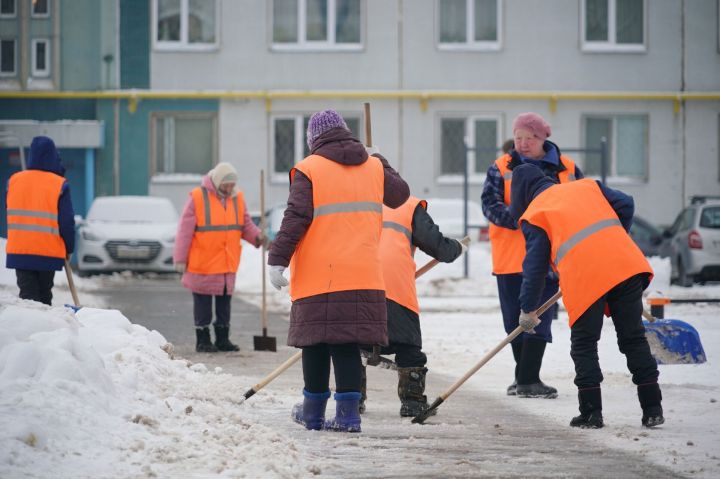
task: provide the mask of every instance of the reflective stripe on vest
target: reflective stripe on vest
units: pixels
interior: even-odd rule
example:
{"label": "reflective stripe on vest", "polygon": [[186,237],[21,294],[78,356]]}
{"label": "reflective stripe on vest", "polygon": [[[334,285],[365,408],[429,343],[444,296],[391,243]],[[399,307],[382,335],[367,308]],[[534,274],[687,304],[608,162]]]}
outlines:
{"label": "reflective stripe on vest", "polygon": [[427,202],[411,196],[404,204],[395,209],[383,206],[383,229],[380,242],[380,255],[387,298],[419,314],[419,307],[417,298],[415,278],[416,264],[414,260],[414,254],[416,249],[412,243],[412,221],[414,213],[418,205],[427,208]]}
{"label": "reflective stripe on vest", "polygon": [[197,223],[190,248],[187,271],[198,274],[213,274],[236,273],[239,266],[242,248],[241,241],[244,224],[240,221],[245,217],[243,192],[238,192],[237,197],[227,198],[224,208],[220,199],[206,188],[198,187],[191,192],[194,204]]}
{"label": "reflective stripe on vest", "polygon": [[[220,231],[237,230],[242,231],[243,227],[243,223],[240,223],[239,216],[239,211],[241,208],[237,203],[235,207],[235,224],[212,225],[211,207],[209,197],[209,191],[205,188],[201,187],[203,198],[205,221],[207,225],[201,226],[196,226],[195,231]],[[239,194],[237,198],[239,199]]]}
{"label": "reflective stripe on vest", "polygon": [[343,165],[318,155],[310,155],[294,167],[289,174],[292,183],[298,170],[312,182],[313,200],[313,220],[297,246],[291,259],[290,293],[293,300],[330,292],[367,289],[384,290],[384,286],[378,251],[382,226],[382,203],[384,191],[384,171],[381,161],[374,157],[359,165]]}
{"label": "reflective stripe on vest", "polygon": [[[523,235],[520,229],[513,230],[490,223],[489,228],[489,233],[494,274],[513,274],[522,272],[522,264],[525,254],[525,244]],[[512,177],[512,170],[507,168],[512,159],[511,155],[505,154],[496,160],[495,164],[504,180],[504,193],[503,200],[506,206],[510,204]],[[566,169],[558,173],[560,184],[575,180],[575,163],[570,159],[561,154],[560,160]]]}
{"label": "reflective stripe on vest", "polygon": [[571,326],[591,305],[618,284],[639,273],[653,273],[645,257],[624,229],[615,212],[605,198],[596,182],[589,179],[582,179],[574,182],[551,186],[532,200],[520,222],[526,221],[546,231],[551,244],[551,260],[559,274],[561,291]]}
{"label": "reflective stripe on vest", "polygon": [[60,235],[58,212],[58,203],[65,180],[62,176],[50,172],[38,170],[26,170],[12,175],[8,183],[7,204],[7,217],[8,237],[5,251],[9,254],[15,254],[45,256],[55,258],[65,258],[66,250],[64,241]]}

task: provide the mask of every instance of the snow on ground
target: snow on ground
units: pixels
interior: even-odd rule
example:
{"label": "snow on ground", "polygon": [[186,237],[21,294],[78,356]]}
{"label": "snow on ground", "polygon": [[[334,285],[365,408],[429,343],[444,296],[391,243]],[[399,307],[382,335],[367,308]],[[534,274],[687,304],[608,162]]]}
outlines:
{"label": "snow on ground", "polygon": [[[180,477],[192,470],[196,477],[307,477],[320,467],[301,455],[291,439],[273,431],[258,417],[230,407],[238,394],[230,392],[249,382],[168,355],[162,335],[131,323],[118,311],[85,307],[76,316],[63,306],[50,308],[15,298],[14,271],[0,270],[0,477],[42,477],[50,470],[53,477]],[[699,332],[709,361],[703,364],[659,366],[667,424],[649,431],[640,427],[641,412],[622,356],[617,350],[611,321],[606,323],[599,353],[604,374],[603,393],[606,428],[584,435],[597,443],[634,452],[645,459],[685,475],[711,478],[720,475],[720,404],[720,360],[720,307],[708,304],[668,305],[665,316],[690,322]],[[470,277],[462,280],[462,262],[438,265],[418,281],[426,352],[429,358],[428,395],[432,399],[442,393],[433,388],[432,374],[460,377],[504,338],[494,279],[491,275],[488,244],[474,244],[470,251]],[[548,347],[542,372],[543,380],[559,389],[558,400],[511,399],[523,410],[565,425],[577,411],[566,314],[562,311],[553,328],[554,342]],[[506,347],[471,378],[465,386],[504,393],[514,374],[511,352]],[[262,258],[257,249],[245,247],[236,292],[248,301],[260,304]],[[720,285],[685,288],[669,286],[669,265],[666,260],[652,259],[657,276],[649,289],[674,297],[720,297]],[[96,301],[91,292],[101,284],[132,281],[131,274],[76,280],[83,303]],[[267,283],[270,309],[287,312],[290,303],[285,292],[277,292]],[[62,273],[56,275],[55,305],[70,301]],[[274,397],[283,408],[298,398]],[[430,259],[418,253],[418,266]],[[451,395],[442,408],[452,408]]]}

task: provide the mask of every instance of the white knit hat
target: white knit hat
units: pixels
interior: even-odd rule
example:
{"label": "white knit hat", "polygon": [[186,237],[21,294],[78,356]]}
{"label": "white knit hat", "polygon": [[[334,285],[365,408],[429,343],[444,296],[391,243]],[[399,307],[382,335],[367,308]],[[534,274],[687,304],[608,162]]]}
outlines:
{"label": "white knit hat", "polygon": [[237,182],[238,177],[236,169],[229,163],[221,162],[214,167],[208,174],[212,182],[216,189],[223,183],[233,183]]}

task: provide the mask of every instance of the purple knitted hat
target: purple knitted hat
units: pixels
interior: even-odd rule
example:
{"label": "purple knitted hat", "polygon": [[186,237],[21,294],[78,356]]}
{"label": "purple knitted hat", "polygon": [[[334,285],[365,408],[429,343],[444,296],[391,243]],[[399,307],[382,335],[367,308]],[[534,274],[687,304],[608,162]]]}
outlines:
{"label": "purple knitted hat", "polygon": [[314,113],[309,120],[307,131],[307,143],[309,148],[312,149],[313,142],[323,133],[333,128],[340,127],[345,128],[347,131],[348,128],[344,120],[340,114],[334,110],[330,109]]}

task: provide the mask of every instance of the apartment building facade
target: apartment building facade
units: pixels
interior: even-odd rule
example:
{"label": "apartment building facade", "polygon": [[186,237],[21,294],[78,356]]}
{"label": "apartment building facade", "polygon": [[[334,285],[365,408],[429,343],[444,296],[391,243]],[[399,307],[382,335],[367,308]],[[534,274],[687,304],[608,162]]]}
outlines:
{"label": "apartment building facade", "polygon": [[[63,117],[48,114],[48,100],[30,96],[39,91],[57,94],[57,110],[85,103],[87,118],[103,122],[104,136],[93,160],[94,194],[148,194],[168,196],[179,205],[213,163],[226,160],[238,167],[250,209],[259,209],[260,169],[266,170],[268,204],[286,200],[289,169],[307,153],[303,133],[310,114],[325,107],[339,110],[362,139],[362,102],[371,102],[373,141],[408,181],[415,195],[426,197],[461,197],[465,170],[469,173],[470,197],[478,202],[485,173],[503,141],[511,136],[510,122],[519,112],[536,111],[552,124],[552,138],[562,149],[598,148],[601,138],[607,138],[607,183],[635,196],[638,213],[657,223],[668,224],[692,194],[720,194],[720,9],[717,0],[128,0],[96,2],[85,0],[46,0],[58,12],[56,42],[41,49],[28,27],[19,31],[34,58],[48,50],[58,52],[47,60],[57,71],[50,85],[34,87],[20,81],[35,66],[18,68],[18,80],[8,74],[10,47],[2,14],[0,97],[2,119],[39,119]],[[587,174],[599,177],[601,169],[598,153],[569,152]],[[89,45],[72,43],[85,14],[99,21]],[[27,0],[1,0],[3,11],[18,5]]]}

